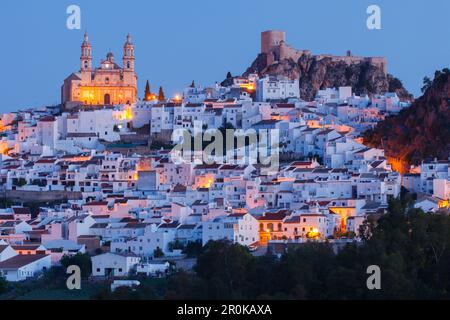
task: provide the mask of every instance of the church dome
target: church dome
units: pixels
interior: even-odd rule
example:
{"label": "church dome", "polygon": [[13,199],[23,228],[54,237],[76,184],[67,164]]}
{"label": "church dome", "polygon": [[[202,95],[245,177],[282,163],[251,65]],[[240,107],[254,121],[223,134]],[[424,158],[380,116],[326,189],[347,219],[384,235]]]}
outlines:
{"label": "church dome", "polygon": [[114,62],[114,56],[112,52],[108,52],[106,57],[108,61],[113,62]]}

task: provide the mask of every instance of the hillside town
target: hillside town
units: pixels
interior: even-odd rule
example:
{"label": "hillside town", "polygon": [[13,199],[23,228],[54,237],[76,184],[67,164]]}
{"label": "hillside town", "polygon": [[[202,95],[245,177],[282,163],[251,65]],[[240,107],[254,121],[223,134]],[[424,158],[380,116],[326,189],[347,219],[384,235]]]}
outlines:
{"label": "hillside town", "polygon": [[[381,216],[386,212],[389,200],[397,198],[404,188],[418,195],[414,206],[430,213],[448,209],[450,194],[450,161],[431,159],[403,174],[394,170],[383,150],[363,145],[362,133],[386,118],[411,106],[394,92],[372,95],[356,95],[351,86],[319,89],[313,101],[304,101],[300,93],[299,80],[277,75],[227,76],[226,81],[205,86],[192,82],[175,97],[165,97],[163,88],[153,93],[148,82],[141,99],[137,88],[133,38],[128,34],[123,49],[122,66],[117,63],[110,51],[97,67],[93,65],[92,46],[86,33],[81,46],[80,69],[63,80],[60,105],[30,108],[3,114],[0,119],[0,184],[3,206],[0,210],[0,272],[7,281],[15,282],[38,276],[42,272],[60,264],[63,257],[88,252],[92,262],[92,277],[125,277],[130,274],[159,275],[168,272],[172,265],[189,270],[193,263],[186,253],[187,247],[207,245],[208,241],[225,239],[248,248],[252,254],[281,253],[289,246],[299,246],[309,241],[330,242],[338,248],[342,244],[360,241],[360,228],[369,216]],[[273,147],[266,151],[277,155],[277,170],[267,170],[257,161],[231,162],[215,153],[213,162],[194,161],[196,151],[203,154],[205,150],[195,149],[186,161],[176,162],[172,150],[181,140],[173,132],[199,133],[201,137],[208,132],[277,132],[276,151]],[[291,54],[277,32],[262,32],[262,51],[278,50],[270,58],[272,62],[280,54]],[[244,149],[260,144],[260,140],[248,142]],[[387,68],[385,59],[377,58],[383,69]],[[356,57],[340,57],[351,64]]]}

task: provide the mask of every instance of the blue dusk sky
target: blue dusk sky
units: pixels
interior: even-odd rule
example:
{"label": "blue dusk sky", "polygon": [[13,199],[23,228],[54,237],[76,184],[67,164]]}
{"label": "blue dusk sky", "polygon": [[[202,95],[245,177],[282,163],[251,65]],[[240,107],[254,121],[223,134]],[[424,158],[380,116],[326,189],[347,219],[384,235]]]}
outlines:
{"label": "blue dusk sky", "polygon": [[[299,49],[308,49],[315,53],[345,54],[346,50],[351,49],[354,55],[386,56],[388,60],[388,71],[402,80],[407,89],[418,96],[424,75],[432,76],[435,70],[449,67],[450,47],[450,24],[448,18],[450,10],[450,0],[338,0],[319,1],[305,0],[189,0],[128,0],[124,1],[106,0],[56,0],[1,0],[0,5],[0,38],[2,42],[0,53],[2,98],[0,104],[0,113],[27,107],[34,107],[60,103],[60,87],[65,77],[79,69],[80,46],[84,32],[88,31],[93,48],[94,63],[96,67],[110,49],[115,55],[116,60],[121,63],[122,49],[127,33],[131,33],[135,44],[139,97],[142,97],[145,82],[148,78],[153,92],[162,84],[168,97],[180,92],[193,80],[199,85],[208,85],[224,79],[228,70],[234,75],[240,74],[250,65],[260,50],[260,32],[270,29],[286,30],[288,43]],[[382,30],[370,30],[366,28],[367,8],[371,3],[381,7]],[[66,28],[66,9],[71,3],[81,7],[81,30],[70,30]]]}

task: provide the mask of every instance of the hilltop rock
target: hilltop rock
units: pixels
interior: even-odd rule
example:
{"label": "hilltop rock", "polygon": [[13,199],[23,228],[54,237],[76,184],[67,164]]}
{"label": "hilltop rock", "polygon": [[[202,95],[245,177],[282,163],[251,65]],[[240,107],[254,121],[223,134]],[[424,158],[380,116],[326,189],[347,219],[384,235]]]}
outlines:
{"label": "hilltop rock", "polygon": [[289,59],[285,59],[267,66],[266,54],[260,53],[249,68],[244,72],[243,76],[247,76],[251,73],[256,73],[260,76],[271,75],[282,75],[292,79],[299,78],[300,92],[301,98],[308,101],[313,100],[318,90],[329,87],[351,86],[357,95],[371,94],[381,94],[387,92],[396,92],[400,98],[405,101],[410,101],[414,98],[403,86],[400,80],[388,74],[386,75],[381,68],[366,61],[349,65],[341,61],[334,61],[330,58],[326,57],[319,58],[310,54],[304,54],[296,61]]}
{"label": "hilltop rock", "polygon": [[384,148],[388,157],[392,158],[394,162],[406,169],[411,164],[417,165],[423,160],[429,158],[448,159],[450,153],[450,70],[447,68],[441,71],[436,71],[434,79],[431,84],[424,88],[425,90],[424,94],[413,103],[411,107],[403,110],[398,115],[387,118],[383,121],[379,122],[374,130],[367,131],[364,135],[364,141],[368,146],[380,147]]}

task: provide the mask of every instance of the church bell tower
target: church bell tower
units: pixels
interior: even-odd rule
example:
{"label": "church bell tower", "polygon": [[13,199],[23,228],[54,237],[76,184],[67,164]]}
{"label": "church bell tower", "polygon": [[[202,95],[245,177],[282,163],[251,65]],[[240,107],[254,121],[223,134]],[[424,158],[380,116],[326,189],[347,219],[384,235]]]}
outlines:
{"label": "church bell tower", "polygon": [[124,45],[123,65],[124,71],[129,71],[134,72],[134,59],[135,61],[134,54],[134,46],[132,42],[131,36],[132,35],[128,34],[127,39]]}
{"label": "church bell tower", "polygon": [[88,35],[89,34],[85,33],[84,38],[84,40],[81,47],[81,51],[80,64],[81,65],[80,70],[81,72],[86,71],[92,71],[92,47],[89,41]]}

